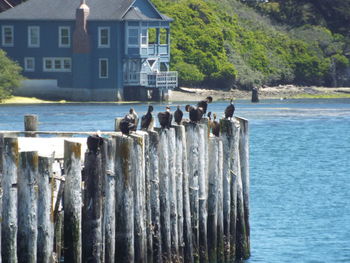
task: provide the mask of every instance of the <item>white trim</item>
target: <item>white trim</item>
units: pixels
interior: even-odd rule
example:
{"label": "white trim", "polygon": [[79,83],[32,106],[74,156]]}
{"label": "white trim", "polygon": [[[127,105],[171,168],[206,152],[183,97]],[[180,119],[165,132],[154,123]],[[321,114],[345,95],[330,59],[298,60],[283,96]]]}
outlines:
{"label": "white trim", "polygon": [[[35,58],[33,57],[25,57],[24,60],[24,70],[28,72],[31,72],[35,71]],[[30,61],[31,59],[33,66],[33,68],[28,67],[28,61]]]}
{"label": "white trim", "polygon": [[[43,60],[43,72],[71,72],[72,66],[72,62],[70,57],[44,57]],[[68,62],[69,68],[65,68],[65,62]],[[47,67],[47,63],[46,62],[52,63],[50,67]]]}
{"label": "white trim", "polygon": [[[148,48],[148,37],[149,39],[148,32],[148,27],[141,27],[140,34],[140,46],[143,48]],[[146,44],[143,44],[142,41],[144,37],[142,34],[143,29],[144,30],[146,30],[146,37],[145,35],[146,40]]]}
{"label": "white trim", "polygon": [[[109,48],[110,46],[110,27],[98,27],[98,47],[101,48]],[[107,44],[102,44],[101,41],[102,43],[101,34],[102,30],[107,30]]]}
{"label": "white trim", "polygon": [[[99,61],[99,78],[102,79],[107,79],[109,76],[109,71],[108,73],[109,69],[109,62],[108,58],[100,58]],[[106,75],[104,76],[101,75],[102,71],[101,73],[101,64],[102,66],[101,62],[104,62],[102,61],[106,62]]]}
{"label": "white trim", "polygon": [[[71,46],[71,42],[70,27],[68,26],[59,26],[58,31],[58,36],[59,34],[58,42],[59,40],[58,46],[62,48],[70,47]],[[62,41],[62,30],[64,30],[64,29],[68,30],[68,44],[63,44]]]}
{"label": "white trim", "polygon": [[[29,47],[40,47],[40,27],[38,26],[28,26],[27,32],[28,46]],[[32,31],[30,30],[35,30],[32,32],[35,32],[34,35],[37,34],[37,40],[38,42],[36,43],[31,42],[33,41],[31,33]]]}
{"label": "white trim", "polygon": [[[2,28],[2,46],[7,47],[13,47],[14,45],[14,27],[11,25],[3,25]],[[11,43],[5,43],[5,29],[7,28],[11,29],[11,41],[12,39]]]}

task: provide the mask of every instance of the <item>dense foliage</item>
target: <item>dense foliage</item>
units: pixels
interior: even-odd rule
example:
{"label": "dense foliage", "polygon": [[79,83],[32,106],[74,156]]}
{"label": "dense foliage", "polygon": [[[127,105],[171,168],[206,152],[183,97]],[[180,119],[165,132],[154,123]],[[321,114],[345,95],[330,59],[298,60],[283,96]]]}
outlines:
{"label": "dense foliage", "polygon": [[5,52],[4,51],[0,49],[0,101],[9,97],[10,97],[14,89],[20,85],[20,81],[22,80],[22,77],[20,73],[22,69],[21,68],[21,67],[7,57]]}
{"label": "dense foliage", "polygon": [[[299,3],[295,0],[270,2],[267,6],[263,4],[245,5],[237,0],[179,0],[175,1],[167,0],[152,0],[161,11],[174,19],[172,26],[172,68],[179,71],[180,85],[193,86],[202,86],[216,88],[250,88],[254,85],[264,84],[268,85],[290,83],[306,85],[339,85],[346,84],[346,70],[349,65],[349,59],[345,56],[346,50],[346,37],[340,34],[336,34],[327,28],[328,24],[316,25],[300,23],[294,26],[284,26],[273,24],[271,20],[257,13],[256,10],[272,16],[281,16],[279,22],[286,22],[289,16],[286,12],[282,12],[282,2],[288,2]],[[330,24],[335,26],[335,22]]]}

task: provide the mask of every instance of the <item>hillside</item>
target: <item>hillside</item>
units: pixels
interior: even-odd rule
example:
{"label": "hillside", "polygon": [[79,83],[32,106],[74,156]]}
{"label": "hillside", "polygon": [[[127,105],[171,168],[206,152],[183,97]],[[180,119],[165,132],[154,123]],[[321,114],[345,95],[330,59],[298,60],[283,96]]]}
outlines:
{"label": "hillside", "polygon": [[[306,20],[302,22],[294,17],[289,22],[288,17],[292,18],[278,1],[266,3],[255,3],[244,4],[237,0],[176,0],[152,0],[160,11],[168,15],[174,19],[171,30],[172,52],[172,69],[180,71],[180,84],[184,86],[204,87],[221,89],[236,88],[250,89],[254,85],[268,85],[287,84],[337,86],[349,85],[349,76],[348,72],[349,58],[345,56],[346,52],[348,39],[343,35],[346,30],[341,28],[334,30],[336,23],[328,22],[326,16],[319,25]],[[292,2],[296,7],[300,1],[287,0],[292,9]],[[294,24],[293,19],[299,22]]]}

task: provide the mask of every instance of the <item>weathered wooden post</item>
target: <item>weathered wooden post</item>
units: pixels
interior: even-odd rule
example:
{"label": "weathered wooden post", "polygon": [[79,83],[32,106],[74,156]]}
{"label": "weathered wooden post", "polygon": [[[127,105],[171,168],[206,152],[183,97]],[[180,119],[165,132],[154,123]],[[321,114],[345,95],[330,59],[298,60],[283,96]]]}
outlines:
{"label": "weathered wooden post", "polygon": [[4,141],[3,134],[0,134],[0,263],[2,262],[1,246],[1,222],[3,221],[2,216],[2,207],[3,189],[2,185],[3,171],[3,155]]}
{"label": "weathered wooden post", "polygon": [[175,129],[171,127],[168,131],[168,139],[167,143],[168,143],[169,172],[169,190],[170,212],[171,234],[171,239],[172,261],[175,262],[179,262],[179,246],[178,235],[179,237],[178,228],[178,211],[177,192],[177,188],[176,171],[175,167],[176,161],[176,146]]}
{"label": "weathered wooden post", "polygon": [[233,249],[230,244],[231,238],[231,229],[230,231],[231,223],[231,190],[232,172],[231,174],[233,154],[232,151],[234,142],[233,137],[233,122],[229,120],[223,119],[220,122],[220,131],[223,147],[223,157],[224,155],[223,164],[223,207],[224,229],[224,237],[225,257],[225,261],[228,261],[232,259]]}
{"label": "weathered wooden post", "polygon": [[158,132],[152,131],[148,131],[149,139],[149,161],[150,167],[149,165],[150,175],[150,190],[151,212],[151,228],[153,251],[153,261],[157,263],[162,262],[162,255],[161,232],[160,210],[159,189],[159,160],[158,156],[159,140],[159,136]]}
{"label": "weathered wooden post", "polygon": [[222,139],[220,145],[219,143],[218,154],[218,162],[217,183],[217,258],[218,262],[224,262],[225,258],[224,234],[224,229],[223,208],[223,148]]}
{"label": "weathered wooden post", "polygon": [[38,186],[38,235],[37,258],[37,262],[47,263],[52,261],[53,253],[54,230],[53,219],[53,214],[52,193],[51,185],[50,181],[53,180],[52,175],[52,159],[45,157],[39,157],[39,161]]}
{"label": "weathered wooden post", "polygon": [[251,102],[255,103],[259,102],[259,98],[258,89],[257,87],[253,87],[252,92]]}
{"label": "weathered wooden post", "polygon": [[2,159],[3,167],[2,190],[3,188],[3,206],[1,236],[2,240],[1,243],[2,249],[1,247],[2,258],[3,262],[17,262],[17,199],[17,175],[19,162],[18,143],[18,138],[4,138],[3,149],[3,154]]}
{"label": "weathered wooden post", "polygon": [[153,170],[150,170],[150,165],[151,167],[150,160],[150,141],[149,134],[146,132],[138,132],[144,135],[144,159],[145,167],[144,165],[145,181],[145,197],[146,219],[146,227],[147,249],[147,262],[153,262],[153,247],[152,226],[152,215],[151,206],[152,208],[151,201],[151,173],[153,173]]}
{"label": "weathered wooden post", "polygon": [[192,234],[193,252],[194,260],[195,262],[199,261],[199,257],[200,253],[199,248],[199,184],[198,180],[199,170],[199,138],[197,130],[197,124],[193,123],[185,123],[186,135],[186,141],[188,165],[189,190],[190,200],[191,220]]}
{"label": "weathered wooden post", "polygon": [[218,262],[218,211],[219,213],[218,206],[219,201],[218,198],[218,193],[219,195],[218,187],[222,182],[222,159],[220,159],[222,156],[222,142],[220,138],[214,136],[209,138],[209,148],[208,146],[210,160],[209,165],[209,171],[208,208],[208,252],[209,262],[212,263]]}
{"label": "weathered wooden post", "polygon": [[[188,168],[187,149],[185,127],[182,125],[178,126],[175,126],[176,136],[176,142],[177,166],[177,172],[179,177],[182,177],[182,193],[183,215],[183,227],[179,227],[179,232],[183,230],[184,262],[190,263],[194,261],[193,249],[192,236],[191,216],[190,201],[189,184],[188,173]],[[179,219],[179,223],[181,222]],[[179,241],[181,242],[181,238]]]}
{"label": "weathered wooden post", "polygon": [[147,250],[146,223],[145,221],[146,217],[145,187],[144,150],[144,137],[139,134],[133,134],[130,136],[133,140],[133,146],[131,154],[132,156],[132,172],[134,176],[133,184],[134,188],[133,192],[134,196],[134,227],[135,249],[135,262],[146,262],[147,258],[146,254]]}
{"label": "weathered wooden post", "polygon": [[[27,132],[34,132],[38,130],[38,116],[33,114],[29,114],[24,116],[24,130]],[[36,137],[36,134],[34,133],[26,133],[25,137]]]}
{"label": "weathered wooden post", "polygon": [[199,196],[199,240],[200,262],[208,262],[207,232],[207,190],[208,160],[208,126],[206,118],[203,124],[199,124],[197,127],[198,131],[199,143],[199,149],[198,147],[199,152],[198,156],[199,160],[199,171],[198,176]]}
{"label": "weathered wooden post", "polygon": [[120,131],[119,125],[120,123],[120,121],[124,118],[118,117],[114,119],[116,120],[115,121],[114,130],[116,131]]}
{"label": "weathered wooden post", "polygon": [[100,150],[95,151],[97,152],[89,150],[85,156],[85,161],[83,177],[84,185],[83,203],[82,218],[82,262],[103,262],[103,235],[102,231],[103,195],[104,173],[102,169],[102,159]]}
{"label": "weathered wooden post", "polygon": [[102,158],[104,163],[105,171],[104,169],[105,191],[104,214],[105,236],[105,263],[110,263],[115,262],[115,199],[115,153],[116,149],[115,140],[109,139],[105,139],[102,148]]}
{"label": "weathered wooden post", "polygon": [[162,248],[163,260],[166,262],[171,262],[171,225],[170,218],[171,216],[170,197],[171,199],[169,186],[170,188],[169,159],[169,136],[170,130],[166,129],[160,129],[159,132],[159,186],[160,209],[161,228]]}
{"label": "weathered wooden post", "polygon": [[81,255],[82,257],[81,244],[82,246],[81,237],[81,211],[82,207],[81,186],[81,144],[76,142],[64,141],[64,168],[66,175],[64,194],[64,255],[65,261],[70,262],[78,263],[82,262]]}
{"label": "weathered wooden post", "polygon": [[116,141],[115,170],[116,178],[116,212],[115,216],[116,224],[116,245],[115,262],[134,262],[134,209],[133,185],[134,177],[132,164],[133,139],[127,136],[118,135],[114,137]]}
{"label": "weathered wooden post", "polygon": [[20,152],[20,163],[18,177],[18,240],[17,238],[18,245],[17,249],[18,257],[18,262],[27,263],[37,263],[37,252],[38,220],[37,216],[38,188],[37,182],[38,178],[38,152]]}
{"label": "weathered wooden post", "polygon": [[241,118],[237,118],[240,124],[239,148],[240,166],[241,177],[242,183],[243,207],[244,215],[244,223],[245,231],[242,228],[242,232],[245,232],[245,238],[240,249],[242,250],[241,257],[245,259],[250,256],[250,234],[249,211],[249,201],[250,197],[249,190],[250,186],[249,169],[249,135],[248,120]]}

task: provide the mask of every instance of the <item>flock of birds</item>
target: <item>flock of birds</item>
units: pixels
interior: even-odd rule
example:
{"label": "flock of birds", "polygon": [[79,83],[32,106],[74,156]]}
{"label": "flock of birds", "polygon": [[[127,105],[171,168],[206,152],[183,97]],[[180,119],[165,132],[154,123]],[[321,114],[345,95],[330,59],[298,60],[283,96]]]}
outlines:
{"label": "flock of birds", "polygon": [[[186,105],[185,109],[189,114],[189,118],[191,123],[196,123],[200,122],[203,117],[206,113],[209,120],[209,125],[213,134],[216,136],[219,136],[220,130],[220,124],[216,119],[217,117],[215,113],[212,116],[210,111],[207,114],[208,104],[212,102],[213,98],[209,96],[204,100],[197,103],[197,106]],[[179,125],[181,124],[183,117],[183,113],[179,106],[177,106],[177,110],[172,114],[169,106],[167,106],[165,112],[158,112],[158,119],[160,126],[164,129],[168,129],[171,127],[173,118],[174,116],[174,121]],[[119,126],[120,131],[125,135],[129,135],[131,131],[136,131],[138,125],[139,119],[137,114],[133,108],[131,108],[128,114],[120,121]],[[153,128],[154,124],[154,119],[152,114],[153,110],[153,106],[150,105],[146,114],[141,117],[141,130],[149,130]],[[226,107],[225,112],[225,119],[232,119],[235,110],[235,106],[233,105],[233,101],[231,98],[230,104]]]}

